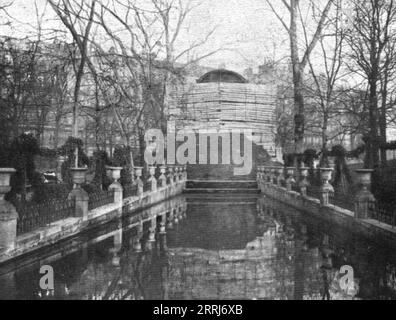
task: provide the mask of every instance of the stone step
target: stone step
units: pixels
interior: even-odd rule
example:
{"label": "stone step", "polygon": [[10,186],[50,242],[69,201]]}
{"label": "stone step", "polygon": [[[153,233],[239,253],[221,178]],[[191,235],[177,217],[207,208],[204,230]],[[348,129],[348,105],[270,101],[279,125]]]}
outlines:
{"label": "stone step", "polygon": [[240,195],[247,194],[259,194],[260,190],[259,189],[251,188],[245,188],[241,189],[235,188],[193,188],[188,188],[183,192],[186,194],[242,194]]}
{"label": "stone step", "polygon": [[213,181],[191,180],[193,181],[188,181],[186,185],[187,189],[227,189],[225,190],[233,189],[244,190],[249,189],[253,189],[257,190],[258,189],[258,185],[256,181],[220,181],[222,180],[214,181]]}

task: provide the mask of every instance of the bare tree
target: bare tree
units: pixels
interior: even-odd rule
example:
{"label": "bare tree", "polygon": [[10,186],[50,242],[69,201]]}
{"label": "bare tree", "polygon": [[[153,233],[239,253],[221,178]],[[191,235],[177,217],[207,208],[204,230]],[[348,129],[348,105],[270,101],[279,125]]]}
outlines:
{"label": "bare tree", "polygon": [[[48,0],[48,1],[64,25],[68,30],[78,48],[79,55],[75,57],[75,68],[74,68],[76,76],[75,80],[73,106],[73,137],[78,138],[78,134],[79,130],[78,125],[79,101],[81,90],[81,86],[85,72],[86,67],[89,60],[89,46],[93,23],[94,23],[95,9],[97,0],[92,0],[88,3],[76,0]],[[78,167],[78,149],[76,148],[75,166]]]}
{"label": "bare tree", "polygon": [[[394,33],[396,14],[395,2],[392,0],[371,0],[363,2],[355,0],[351,1],[352,15],[347,40],[351,52],[349,56],[351,60],[350,69],[360,75],[366,81],[368,89],[368,104],[369,126],[370,130],[367,138],[366,149],[367,153],[366,166],[370,168],[375,168],[379,166],[380,161],[379,157],[380,141],[386,141],[386,109],[389,81],[390,72],[394,67],[393,59],[395,38]],[[378,109],[381,98],[383,102],[380,116]],[[383,163],[386,164],[386,154],[382,153]]]}
{"label": "bare tree", "polygon": [[307,65],[308,61],[318,42],[328,19],[328,15],[335,0],[327,0],[323,9],[319,9],[316,1],[307,1],[307,6],[310,10],[320,10],[319,19],[316,24],[315,30],[304,48],[303,54],[301,59],[301,52],[302,42],[300,39],[300,34],[298,28],[299,23],[303,25],[307,22],[301,19],[301,15],[300,0],[282,0],[282,3],[286,10],[290,20],[288,24],[284,19],[281,12],[274,7],[274,2],[270,0],[265,0],[271,9],[289,35],[290,43],[290,52],[293,71],[294,102],[295,106],[295,117],[294,121],[295,125],[294,133],[295,145],[295,152],[300,155],[303,151],[304,134],[305,124],[305,112],[304,97],[303,93],[304,89],[304,71]]}
{"label": "bare tree", "polygon": [[[322,162],[326,164],[326,152],[328,148],[328,142],[333,139],[342,132],[337,131],[332,134],[336,136],[329,137],[329,127],[336,116],[340,117],[340,108],[339,102],[342,98],[344,91],[341,87],[342,81],[346,75],[343,69],[345,65],[343,59],[344,55],[345,33],[343,23],[342,0],[336,0],[334,17],[329,18],[329,32],[320,36],[318,40],[318,45],[321,51],[317,60],[313,63],[310,56],[307,58],[310,70],[310,74],[313,80],[311,85],[306,85],[306,90],[313,99],[310,110],[314,114],[313,119],[313,123],[309,126],[318,129],[321,135],[322,145]],[[303,25],[304,34],[306,41],[308,41],[307,30]]]}

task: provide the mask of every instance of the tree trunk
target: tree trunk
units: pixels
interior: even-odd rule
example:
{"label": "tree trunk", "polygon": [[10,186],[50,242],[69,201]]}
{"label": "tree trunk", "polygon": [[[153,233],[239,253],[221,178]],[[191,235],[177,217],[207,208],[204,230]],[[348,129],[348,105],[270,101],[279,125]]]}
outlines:
{"label": "tree trunk", "polygon": [[304,110],[303,83],[303,69],[302,71],[298,50],[297,18],[298,14],[298,5],[297,1],[291,1],[291,12],[290,35],[291,57],[293,72],[294,99],[295,107],[295,114],[294,118],[295,122],[294,134],[295,146],[295,154],[302,154],[304,145],[304,137],[305,121]]}

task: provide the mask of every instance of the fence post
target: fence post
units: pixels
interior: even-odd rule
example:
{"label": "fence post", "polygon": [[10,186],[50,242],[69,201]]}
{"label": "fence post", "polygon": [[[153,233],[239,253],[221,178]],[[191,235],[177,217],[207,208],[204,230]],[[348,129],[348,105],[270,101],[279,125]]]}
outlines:
{"label": "fence post", "polygon": [[374,203],[376,199],[370,191],[371,181],[371,177],[374,170],[365,169],[360,170],[356,170],[359,186],[360,184],[361,188],[357,193],[355,197],[355,218],[360,219],[368,219],[370,216],[369,211],[370,203]]}
{"label": "fence post", "polygon": [[322,205],[325,206],[329,205],[329,194],[334,192],[334,188],[333,187],[329,182],[330,181],[332,176],[333,168],[320,168],[321,179],[322,183],[320,190],[321,195],[320,200]]}
{"label": "fence post", "polygon": [[301,167],[300,170],[300,174],[301,180],[299,184],[300,190],[300,192],[303,197],[307,197],[307,188],[309,185],[308,178],[307,180],[309,173],[309,168],[305,167]]}
{"label": "fence post", "polygon": [[163,187],[161,188],[166,187],[166,175],[165,177],[166,171],[166,166],[161,166],[160,169],[161,174],[159,178],[160,186]]}
{"label": "fence post", "polygon": [[144,192],[144,184],[141,178],[142,177],[142,173],[143,167],[135,167],[136,180],[135,183],[137,186],[137,195],[140,197]]}
{"label": "fence post", "polygon": [[86,180],[86,176],[87,168],[71,168],[72,177],[74,186],[73,190],[69,193],[68,200],[75,202],[75,217],[81,217],[84,221],[88,220],[88,211],[89,195],[81,186]]}
{"label": "fence post", "polygon": [[121,178],[121,173],[122,167],[107,167],[107,169],[111,171],[111,176],[114,182],[110,185],[109,190],[113,190],[114,192],[114,203],[118,204],[119,209],[121,214],[122,213],[123,203],[123,189],[121,185],[118,180]]}
{"label": "fence post", "polygon": [[5,195],[11,190],[10,183],[11,174],[15,174],[16,170],[11,168],[0,168],[0,253],[7,253],[13,251],[15,248],[17,233],[17,223],[18,215],[15,207],[10,203],[4,199]]}

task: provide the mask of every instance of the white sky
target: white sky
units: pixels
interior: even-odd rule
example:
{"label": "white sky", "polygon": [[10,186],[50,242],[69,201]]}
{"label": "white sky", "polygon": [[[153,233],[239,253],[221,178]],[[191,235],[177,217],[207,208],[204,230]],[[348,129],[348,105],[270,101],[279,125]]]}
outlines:
{"label": "white sky", "polygon": [[[219,25],[210,43],[200,49],[204,52],[225,45],[233,50],[222,51],[205,60],[202,64],[211,67],[217,67],[223,64],[230,69],[241,71],[250,66],[256,66],[262,63],[266,57],[278,59],[287,56],[289,45],[287,36],[277,20],[266,4],[266,0],[194,0],[202,2],[201,6],[194,11],[185,25],[186,29],[180,36],[180,51],[185,43],[200,37],[214,25]],[[14,5],[9,11],[12,16],[22,22],[34,25],[36,21],[35,6],[36,1],[42,13],[45,6],[46,0],[15,0]],[[26,33],[26,25],[18,25],[11,30],[7,28],[1,34],[10,34],[16,37],[23,37]],[[48,26],[61,28],[61,22],[54,22],[54,13],[48,5],[45,17]]]}

